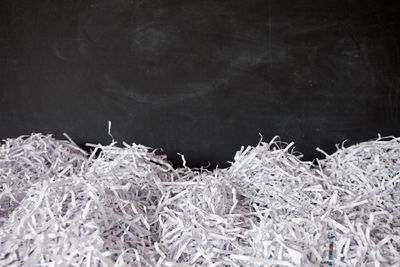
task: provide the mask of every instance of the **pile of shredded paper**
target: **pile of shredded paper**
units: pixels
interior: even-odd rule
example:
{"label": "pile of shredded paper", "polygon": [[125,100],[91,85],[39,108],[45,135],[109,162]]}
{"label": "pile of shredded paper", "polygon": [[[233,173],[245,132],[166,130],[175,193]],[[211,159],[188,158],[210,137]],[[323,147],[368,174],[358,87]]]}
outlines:
{"label": "pile of shredded paper", "polygon": [[313,162],[300,161],[301,155],[293,152],[292,143],[286,145],[275,138],[269,143],[261,142],[255,147],[242,148],[236,154],[229,168],[210,171],[185,167],[174,169],[163,156],[157,155],[153,149],[140,145],[123,143],[123,147],[117,147],[114,141],[108,146],[87,144],[92,147],[91,153],[84,152],[67,137],[68,141],[57,140],[49,135],[33,134],[3,141],[0,150],[0,266],[246,266],[400,266],[400,139],[392,137],[381,138],[345,148],[341,145],[332,156],[325,153],[325,159]]}

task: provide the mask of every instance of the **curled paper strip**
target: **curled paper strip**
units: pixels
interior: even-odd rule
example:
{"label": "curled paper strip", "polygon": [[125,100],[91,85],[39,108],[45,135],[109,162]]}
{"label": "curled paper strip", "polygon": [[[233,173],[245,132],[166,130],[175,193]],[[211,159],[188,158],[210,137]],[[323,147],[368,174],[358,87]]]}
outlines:
{"label": "curled paper strip", "polygon": [[332,155],[326,154],[326,158],[315,163],[300,161],[301,155],[292,151],[293,142],[288,145],[275,138],[269,143],[261,142],[255,147],[241,148],[236,154],[230,168],[211,171],[185,168],[173,169],[164,156],[157,155],[151,149],[141,145],[123,143],[123,147],[117,147],[115,142],[105,146],[88,144],[92,149],[91,155],[81,149],[66,135],[67,141],[56,140],[49,135],[35,134],[5,140],[0,149],[0,266],[246,266],[398,266],[400,262],[400,172],[400,139],[391,137],[381,138],[346,148],[341,147]]}

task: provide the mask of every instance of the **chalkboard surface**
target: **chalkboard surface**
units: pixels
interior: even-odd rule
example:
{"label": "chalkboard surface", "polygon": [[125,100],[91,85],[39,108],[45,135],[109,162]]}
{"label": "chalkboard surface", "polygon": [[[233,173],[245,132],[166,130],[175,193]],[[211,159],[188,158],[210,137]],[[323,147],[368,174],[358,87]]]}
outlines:
{"label": "chalkboard surface", "polygon": [[106,123],[112,120],[112,132],[116,140],[140,143],[157,148],[161,147],[179,166],[178,152],[185,154],[190,167],[208,164],[225,166],[241,145],[255,145],[259,140],[259,132],[268,140],[277,134],[285,141],[295,141],[297,150],[305,154],[305,160],[318,156],[315,146],[332,153],[335,144],[347,139],[349,143],[367,140],[382,135],[400,135],[399,121],[400,79],[400,25],[396,1],[272,1],[235,0],[201,1],[140,0],[36,1],[5,0],[0,3],[0,138],[6,138],[34,132],[54,133],[60,139],[65,131],[80,145],[90,142],[110,143]]}

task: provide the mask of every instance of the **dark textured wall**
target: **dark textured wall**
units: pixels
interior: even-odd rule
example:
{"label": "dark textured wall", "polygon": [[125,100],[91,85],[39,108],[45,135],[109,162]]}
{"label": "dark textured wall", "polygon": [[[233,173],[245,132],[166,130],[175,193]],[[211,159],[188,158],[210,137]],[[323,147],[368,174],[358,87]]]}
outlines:
{"label": "dark textured wall", "polygon": [[58,138],[65,131],[78,143],[93,142],[108,143],[107,120],[113,121],[113,136],[120,141],[134,142],[163,148],[171,158],[177,160],[176,152],[185,153],[190,166],[198,166],[209,162],[223,166],[241,145],[256,144],[261,132],[266,140],[280,134],[283,140],[296,142],[296,148],[309,159],[317,156],[316,145],[332,153],[335,144],[346,139],[353,143],[376,137],[377,133],[399,135],[400,68],[399,27],[397,1],[249,1],[194,1],[144,0],[35,1],[5,0],[0,5],[0,138],[6,138],[34,132],[54,133]]}

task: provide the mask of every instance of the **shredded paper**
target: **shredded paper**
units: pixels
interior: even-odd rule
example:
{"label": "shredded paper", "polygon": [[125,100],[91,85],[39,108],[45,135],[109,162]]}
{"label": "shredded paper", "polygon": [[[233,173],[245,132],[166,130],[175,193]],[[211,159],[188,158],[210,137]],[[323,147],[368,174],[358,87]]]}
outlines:
{"label": "shredded paper", "polygon": [[276,137],[269,143],[261,142],[255,147],[240,148],[228,168],[211,171],[186,167],[173,168],[164,156],[145,146],[125,143],[120,147],[113,141],[110,145],[88,144],[92,149],[90,154],[79,148],[69,137],[64,141],[54,139],[51,135],[34,134],[4,141],[0,149],[0,266],[252,266],[400,266],[400,139],[394,137],[380,138],[348,147],[340,146],[333,155],[325,154],[325,159],[309,162],[300,160],[302,155],[293,151],[293,144],[282,143]]}

